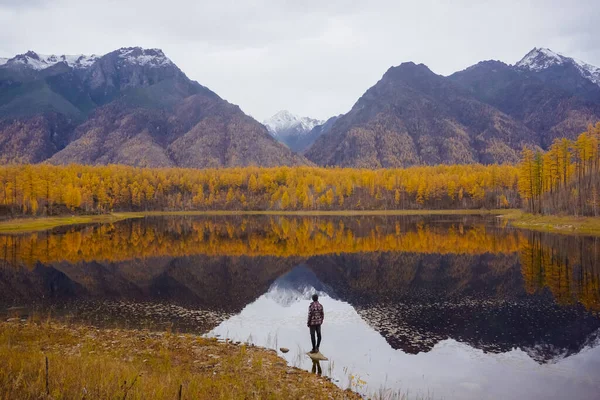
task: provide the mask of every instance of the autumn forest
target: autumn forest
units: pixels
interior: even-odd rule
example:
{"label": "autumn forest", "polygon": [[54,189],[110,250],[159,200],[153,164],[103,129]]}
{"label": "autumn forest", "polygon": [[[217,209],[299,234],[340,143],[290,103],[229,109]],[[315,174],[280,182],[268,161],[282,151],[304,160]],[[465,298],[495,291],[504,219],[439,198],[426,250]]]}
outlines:
{"label": "autumn forest", "polygon": [[153,169],[117,165],[99,166],[68,165],[58,166],[45,164],[0,166],[0,216],[80,214],[96,214],[117,211],[182,210],[353,210],[523,208],[536,213],[566,213],[574,215],[598,215],[600,204],[600,122],[595,127],[591,126],[575,140],[556,139],[547,152],[536,149],[524,148],[520,165],[444,165],[374,170],[341,168],[285,167],[264,168],[252,167],[196,170],[175,168]]}
{"label": "autumn forest", "polygon": [[517,168],[510,166],[485,166],[479,165],[420,167],[398,170],[366,170],[299,167],[210,169],[204,170],[182,169],[150,169],[121,166],[90,166],[72,165],[64,167],[45,165],[6,166],[0,169],[0,197],[2,205],[12,214],[53,215],[69,212],[90,213],[101,213],[113,211],[178,210],[368,210],[427,208],[482,208],[514,207],[518,205],[517,180]]}

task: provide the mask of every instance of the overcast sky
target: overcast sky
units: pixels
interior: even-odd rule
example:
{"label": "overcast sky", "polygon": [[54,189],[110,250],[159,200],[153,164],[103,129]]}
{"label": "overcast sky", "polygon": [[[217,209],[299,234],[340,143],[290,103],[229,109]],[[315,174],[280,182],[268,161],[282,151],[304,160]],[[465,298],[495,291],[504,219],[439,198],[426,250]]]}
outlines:
{"label": "overcast sky", "polygon": [[473,0],[432,1],[372,0],[351,1],[335,0],[218,0],[0,0],[0,57],[8,57],[31,50],[44,54],[103,54],[121,47],[136,46],[161,48],[189,77],[208,87],[260,121],[283,108],[297,114],[324,119],[349,110],[358,97],[377,81],[389,67],[407,61],[427,64],[436,73],[446,75],[485,59],[496,59],[513,64],[534,47],[544,47],[600,66],[600,0],[507,0],[499,1]]}

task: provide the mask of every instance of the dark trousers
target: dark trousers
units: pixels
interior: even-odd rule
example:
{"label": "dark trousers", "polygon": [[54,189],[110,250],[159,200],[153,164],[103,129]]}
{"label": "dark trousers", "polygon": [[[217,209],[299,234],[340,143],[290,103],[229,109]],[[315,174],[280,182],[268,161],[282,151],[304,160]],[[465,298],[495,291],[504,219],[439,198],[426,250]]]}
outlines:
{"label": "dark trousers", "polygon": [[320,362],[317,360],[313,360],[312,368],[311,372],[315,374],[322,375],[322,367],[320,366]]}
{"label": "dark trousers", "polygon": [[[321,325],[312,325],[314,326],[310,326],[310,332],[313,349],[315,349],[320,347],[321,339]],[[315,332],[316,334],[316,341],[315,338]]]}

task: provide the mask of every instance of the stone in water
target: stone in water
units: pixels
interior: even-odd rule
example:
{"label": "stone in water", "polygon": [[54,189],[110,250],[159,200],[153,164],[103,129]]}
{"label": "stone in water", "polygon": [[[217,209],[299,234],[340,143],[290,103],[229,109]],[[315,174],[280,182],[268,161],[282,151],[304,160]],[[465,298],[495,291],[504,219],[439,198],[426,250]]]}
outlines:
{"label": "stone in water", "polygon": [[328,361],[328,358],[324,356],[321,352],[314,353],[308,352],[309,353],[305,353],[314,361]]}

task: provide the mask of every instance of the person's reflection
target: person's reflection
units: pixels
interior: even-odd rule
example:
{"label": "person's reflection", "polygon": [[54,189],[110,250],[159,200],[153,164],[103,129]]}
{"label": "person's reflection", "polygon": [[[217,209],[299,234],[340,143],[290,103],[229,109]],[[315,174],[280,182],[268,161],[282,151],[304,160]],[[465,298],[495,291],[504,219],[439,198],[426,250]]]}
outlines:
{"label": "person's reflection", "polygon": [[320,365],[320,361],[318,360],[312,360],[313,364],[312,363],[312,368],[311,372],[320,375],[322,375],[322,369]]}

